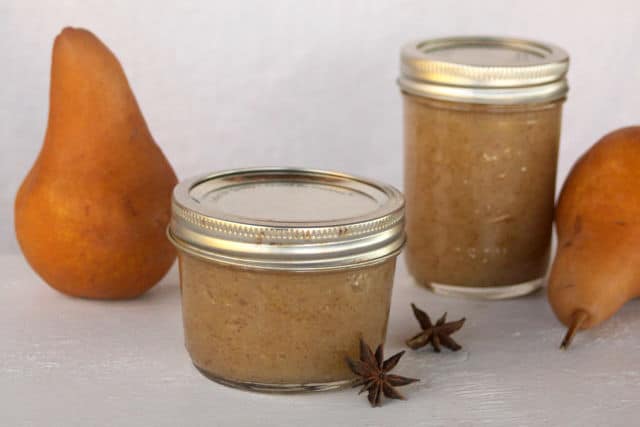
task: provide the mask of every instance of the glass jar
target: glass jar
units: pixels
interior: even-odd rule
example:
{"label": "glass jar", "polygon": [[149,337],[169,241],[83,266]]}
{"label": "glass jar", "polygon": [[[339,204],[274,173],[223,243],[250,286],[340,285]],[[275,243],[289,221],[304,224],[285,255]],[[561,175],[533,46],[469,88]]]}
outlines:
{"label": "glass jar", "polygon": [[560,135],[562,105],[568,89],[565,76],[568,68],[568,55],[555,46],[522,40],[480,37],[460,37],[416,42],[405,45],[402,51],[402,71],[398,81],[404,98],[405,178],[406,216],[408,239],[406,257],[409,271],[418,282],[438,293],[497,299],[513,297],[529,293],[542,286],[548,267],[551,243],[558,147]]}
{"label": "glass jar", "polygon": [[172,221],[168,230],[169,237],[178,249],[184,327],[186,347],[196,367],[208,378],[230,386],[258,391],[313,391],[340,387],[351,383],[353,375],[345,363],[345,356],[358,358],[360,336],[371,345],[383,344],[386,333],[396,257],[404,243],[404,203],[401,194],[390,186],[342,174],[301,169],[269,168],[229,171],[192,179],[179,184],[174,192]]}

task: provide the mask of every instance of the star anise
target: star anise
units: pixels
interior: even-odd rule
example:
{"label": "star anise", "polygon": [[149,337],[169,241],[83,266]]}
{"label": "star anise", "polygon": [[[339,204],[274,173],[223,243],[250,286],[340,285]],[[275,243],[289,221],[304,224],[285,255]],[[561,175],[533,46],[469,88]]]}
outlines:
{"label": "star anise", "polygon": [[459,351],[462,347],[449,336],[461,328],[465,322],[465,318],[452,322],[446,322],[446,313],[433,325],[428,315],[423,311],[418,308],[412,303],[411,305],[415,316],[419,323],[423,331],[406,341],[407,346],[415,350],[429,344],[431,344],[435,352],[441,352],[441,346],[446,347],[453,351]]}
{"label": "star anise", "polygon": [[399,352],[388,359],[384,360],[382,344],[378,346],[374,354],[369,346],[360,338],[360,360],[353,360],[347,356],[346,360],[352,372],[361,378],[354,383],[353,387],[362,386],[358,394],[368,391],[368,399],[372,407],[379,406],[382,398],[382,394],[388,398],[397,399],[405,399],[394,387],[406,385],[420,380],[411,378],[394,375],[389,373],[397,364],[404,353],[404,351]]}

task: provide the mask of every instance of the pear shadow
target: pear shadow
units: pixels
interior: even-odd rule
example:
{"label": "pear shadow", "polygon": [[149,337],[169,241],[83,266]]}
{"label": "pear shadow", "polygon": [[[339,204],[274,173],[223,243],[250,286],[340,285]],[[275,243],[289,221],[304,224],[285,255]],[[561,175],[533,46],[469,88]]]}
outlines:
{"label": "pear shadow", "polygon": [[172,300],[180,302],[180,286],[179,282],[176,278],[175,280],[170,280],[164,281],[139,297],[131,301],[162,303]]}

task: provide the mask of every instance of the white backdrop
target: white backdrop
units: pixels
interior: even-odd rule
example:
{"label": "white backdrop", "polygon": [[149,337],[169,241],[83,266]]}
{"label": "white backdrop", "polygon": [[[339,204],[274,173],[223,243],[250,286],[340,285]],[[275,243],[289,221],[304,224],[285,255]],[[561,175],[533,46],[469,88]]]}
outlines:
{"label": "white backdrop", "polygon": [[560,161],[559,183],[579,154],[604,133],[621,126],[640,123],[640,4],[635,0],[602,2],[545,0],[509,1],[429,1],[425,0],[379,1],[330,0],[314,1],[157,1],[70,1],[0,0],[0,145],[0,252],[18,251],[13,232],[13,200],[16,189],[32,163],[42,143],[46,123],[51,43],[63,26],[82,26],[94,31],[116,54],[122,63],[153,134],[181,178],[216,169],[256,165],[296,165],[341,170],[384,180],[401,187],[402,175],[401,112],[400,96],[396,84],[399,46],[409,39],[464,34],[489,34],[527,37],[552,42],[565,48],[571,55],[569,78],[571,88],[565,114]]}

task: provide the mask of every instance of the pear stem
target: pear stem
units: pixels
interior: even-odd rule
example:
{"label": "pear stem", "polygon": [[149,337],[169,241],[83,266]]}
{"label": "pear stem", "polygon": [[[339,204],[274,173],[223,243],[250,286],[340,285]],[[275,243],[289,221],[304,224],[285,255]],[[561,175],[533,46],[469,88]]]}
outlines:
{"label": "pear stem", "polygon": [[572,322],[559,348],[566,350],[570,345],[576,333],[588,317],[588,313],[583,310],[577,310],[573,315]]}

